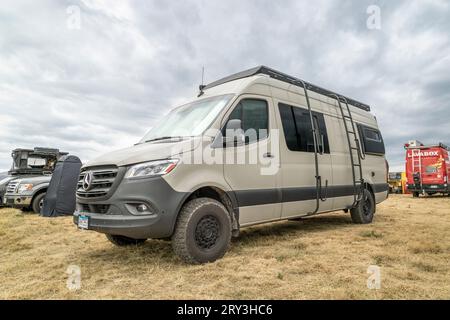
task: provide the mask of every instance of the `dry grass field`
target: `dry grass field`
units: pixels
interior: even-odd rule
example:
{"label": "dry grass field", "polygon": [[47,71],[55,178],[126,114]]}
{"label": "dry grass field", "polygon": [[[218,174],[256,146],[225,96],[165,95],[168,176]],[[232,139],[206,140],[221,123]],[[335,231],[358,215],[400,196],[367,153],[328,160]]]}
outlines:
{"label": "dry grass field", "polygon": [[[379,206],[375,221],[372,225],[353,225],[348,214],[340,212],[306,219],[299,222],[285,222],[244,229],[240,238],[233,241],[230,251],[222,260],[203,266],[188,266],[173,256],[169,242],[150,240],[140,247],[118,248],[109,243],[102,234],[77,230],[69,217],[47,219],[10,209],[0,209],[0,299],[117,299],[121,298],[152,299],[421,299],[450,299],[450,198],[443,197],[414,199],[410,196],[392,196],[389,200]],[[67,276],[66,271],[69,265],[78,265],[81,269],[81,289],[73,293],[66,288]],[[377,265],[381,267],[382,286],[380,290],[369,290],[366,285],[368,265]]]}

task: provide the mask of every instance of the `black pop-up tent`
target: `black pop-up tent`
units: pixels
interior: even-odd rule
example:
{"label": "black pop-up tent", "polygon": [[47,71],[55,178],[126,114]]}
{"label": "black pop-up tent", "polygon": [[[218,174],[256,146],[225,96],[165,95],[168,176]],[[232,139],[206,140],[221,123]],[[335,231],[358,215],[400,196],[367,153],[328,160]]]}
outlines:
{"label": "black pop-up tent", "polygon": [[60,158],[55,167],[46,195],[41,212],[41,215],[45,217],[54,217],[64,215],[71,215],[74,213],[76,205],[76,190],[81,167],[81,162],[79,158],[75,156],[68,155]]}

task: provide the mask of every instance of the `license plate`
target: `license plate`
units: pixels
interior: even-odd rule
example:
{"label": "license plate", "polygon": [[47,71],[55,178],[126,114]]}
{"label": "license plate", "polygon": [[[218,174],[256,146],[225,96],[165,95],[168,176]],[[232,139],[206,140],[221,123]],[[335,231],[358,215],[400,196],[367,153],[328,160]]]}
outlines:
{"label": "license plate", "polygon": [[86,231],[89,227],[89,218],[88,216],[80,215],[78,218],[78,227],[81,229],[85,229]]}
{"label": "license plate", "polygon": [[439,187],[435,185],[432,185],[431,188],[436,189]]}

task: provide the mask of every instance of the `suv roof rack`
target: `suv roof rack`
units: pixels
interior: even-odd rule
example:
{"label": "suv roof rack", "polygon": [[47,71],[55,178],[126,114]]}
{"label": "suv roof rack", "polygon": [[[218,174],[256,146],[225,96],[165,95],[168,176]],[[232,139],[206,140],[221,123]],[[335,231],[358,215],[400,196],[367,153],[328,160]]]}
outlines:
{"label": "suv roof rack", "polygon": [[370,106],[366,104],[362,103],[350,98],[337,94],[331,91],[312,84],[299,79],[288,75],[265,66],[259,66],[254,68],[243,71],[226,77],[206,85],[205,90],[225,83],[240,79],[249,77],[260,74],[268,75],[272,78],[288,83],[298,86],[303,88],[303,82],[305,83],[306,89],[335,99],[335,95],[339,96],[342,100],[343,103],[346,99],[349,104],[350,104],[362,110],[370,112]]}

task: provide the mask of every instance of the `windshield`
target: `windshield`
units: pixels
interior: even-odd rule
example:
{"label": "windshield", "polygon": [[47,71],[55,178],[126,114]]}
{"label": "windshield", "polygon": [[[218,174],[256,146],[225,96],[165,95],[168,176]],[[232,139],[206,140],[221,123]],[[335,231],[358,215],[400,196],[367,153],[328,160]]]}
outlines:
{"label": "windshield", "polygon": [[205,99],[184,105],[173,110],[167,115],[160,120],[158,124],[149,131],[139,143],[142,143],[161,138],[199,136],[208,128],[218,115],[228,103],[233,96],[234,95],[223,95]]}

